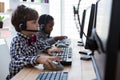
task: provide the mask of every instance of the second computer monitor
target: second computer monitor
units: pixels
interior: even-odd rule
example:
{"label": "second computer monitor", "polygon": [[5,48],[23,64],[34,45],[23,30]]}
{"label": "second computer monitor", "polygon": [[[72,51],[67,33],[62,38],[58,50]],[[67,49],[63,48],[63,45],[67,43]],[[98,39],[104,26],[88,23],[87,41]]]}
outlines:
{"label": "second computer monitor", "polygon": [[84,24],[83,29],[83,38],[82,36],[83,40],[83,42],[85,49],[87,45],[86,42],[86,41],[91,35],[94,22],[94,18],[95,8],[95,4],[93,4],[86,9],[84,10],[86,11]]}

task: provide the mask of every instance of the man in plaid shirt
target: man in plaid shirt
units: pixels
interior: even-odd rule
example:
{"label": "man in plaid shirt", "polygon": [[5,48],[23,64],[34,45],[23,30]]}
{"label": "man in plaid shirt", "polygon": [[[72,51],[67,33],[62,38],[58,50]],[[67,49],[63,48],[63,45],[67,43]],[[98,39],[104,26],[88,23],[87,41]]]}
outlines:
{"label": "man in plaid shirt", "polygon": [[62,51],[57,48],[54,48],[49,45],[48,43],[43,41],[37,40],[36,35],[37,35],[39,26],[38,21],[38,15],[37,11],[36,11],[33,9],[27,7],[23,5],[19,5],[12,15],[11,21],[14,27],[17,32],[17,34],[13,39],[11,43],[10,51],[11,61],[9,65],[9,75],[5,78],[8,80],[9,80],[14,76],[22,69],[25,67],[31,67],[35,66],[39,64],[44,64],[51,68],[55,68],[55,66],[52,62],[53,60],[57,60],[59,63],[60,57],[48,56],[40,56],[38,52],[38,49],[44,51],[45,51],[49,54],[51,54],[53,52],[58,52]]}

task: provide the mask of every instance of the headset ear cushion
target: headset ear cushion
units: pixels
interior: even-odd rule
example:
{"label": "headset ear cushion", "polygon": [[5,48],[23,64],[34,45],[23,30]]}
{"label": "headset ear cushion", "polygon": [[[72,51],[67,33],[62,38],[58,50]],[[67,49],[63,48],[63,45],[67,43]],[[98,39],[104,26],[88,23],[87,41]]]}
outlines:
{"label": "headset ear cushion", "polygon": [[45,25],[43,24],[40,25],[40,30],[44,31],[45,29]]}
{"label": "headset ear cushion", "polygon": [[20,23],[19,26],[20,31],[27,29],[26,28],[26,24],[24,23]]}

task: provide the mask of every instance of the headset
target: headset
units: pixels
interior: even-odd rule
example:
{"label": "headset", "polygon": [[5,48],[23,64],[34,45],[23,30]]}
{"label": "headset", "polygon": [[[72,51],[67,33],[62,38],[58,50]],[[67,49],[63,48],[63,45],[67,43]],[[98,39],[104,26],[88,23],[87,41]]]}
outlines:
{"label": "headset", "polygon": [[25,5],[23,8],[24,15],[24,19],[23,17],[24,21],[20,23],[18,27],[19,27],[20,31],[24,31],[35,32],[39,32],[41,30],[29,30],[25,29],[27,28],[26,24],[27,20],[27,16],[26,12],[27,8]]}
{"label": "headset", "polygon": [[47,23],[47,19],[49,15],[46,14],[44,18],[44,20],[43,24],[40,25],[40,30],[45,32],[45,28]]}
{"label": "headset", "polygon": [[26,20],[24,18],[25,21],[19,24],[19,27],[20,31],[25,30],[26,30],[26,26],[27,28],[26,24]]}
{"label": "headset", "polygon": [[27,7],[25,5],[23,8],[24,15],[24,19],[23,17],[24,21],[19,24],[19,27],[20,31],[25,30],[26,30],[27,25],[26,27],[27,18],[26,20],[27,16],[26,18],[26,11]]}

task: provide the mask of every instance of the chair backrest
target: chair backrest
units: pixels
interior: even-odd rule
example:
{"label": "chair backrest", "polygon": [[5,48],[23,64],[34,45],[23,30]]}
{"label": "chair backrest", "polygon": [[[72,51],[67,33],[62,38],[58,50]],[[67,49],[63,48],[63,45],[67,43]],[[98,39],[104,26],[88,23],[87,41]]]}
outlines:
{"label": "chair backrest", "polygon": [[0,80],[7,80],[5,79],[8,74],[9,70],[9,66],[10,58],[9,49],[7,44],[5,40],[6,39],[0,39]]}

